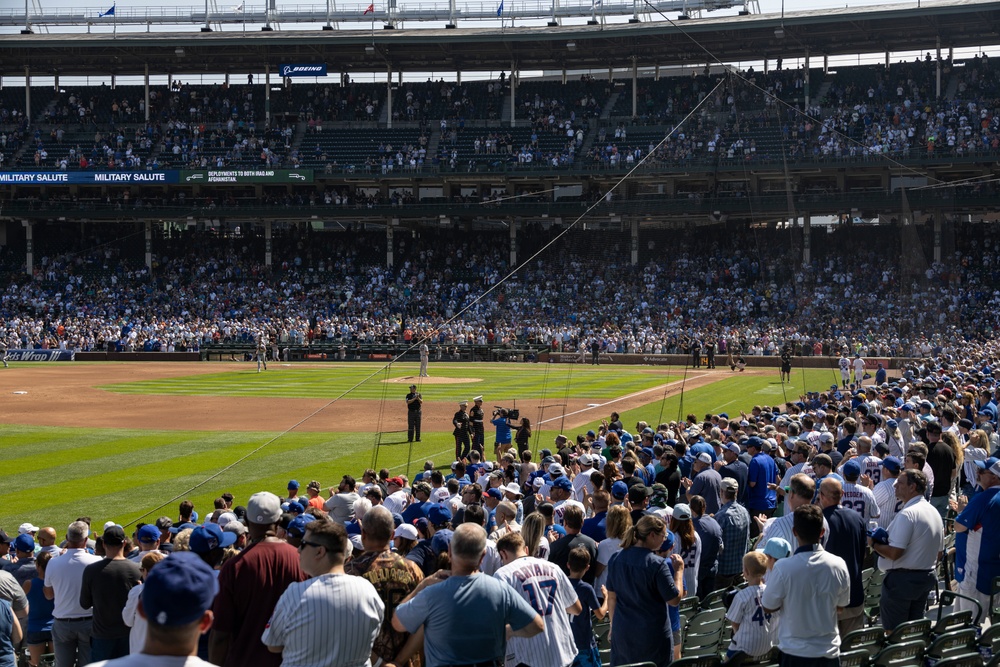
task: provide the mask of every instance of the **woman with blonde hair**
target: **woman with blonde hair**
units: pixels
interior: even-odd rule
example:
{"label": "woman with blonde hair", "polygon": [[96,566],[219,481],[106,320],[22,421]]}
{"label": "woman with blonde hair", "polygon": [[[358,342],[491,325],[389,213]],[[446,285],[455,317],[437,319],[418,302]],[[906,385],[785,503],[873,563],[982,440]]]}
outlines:
{"label": "woman with blonde hair", "polygon": [[966,444],[963,453],[964,464],[961,468],[965,476],[965,480],[962,486],[962,493],[970,499],[973,495],[977,485],[978,475],[977,461],[986,461],[989,457],[989,437],[983,429],[978,429],[969,433],[969,440]]}
{"label": "woman with blonde hair", "polygon": [[632,518],[630,513],[624,506],[616,505],[608,510],[606,518],[606,538],[598,543],[596,561],[594,565],[595,581],[594,586],[597,591],[607,582],[607,566],[613,556],[621,551],[621,543],[628,531],[632,526]]}
{"label": "woman with blonde hair", "polygon": [[546,526],[546,519],[538,512],[533,512],[525,516],[521,526],[521,535],[524,541],[529,556],[537,557],[543,559],[548,559],[549,551],[549,544],[548,540],[545,536]]}
{"label": "woman with blonde hair", "polygon": [[[611,664],[625,664],[652,661],[659,667],[666,667],[674,660],[673,635],[666,605],[679,603],[684,567],[681,557],[673,554],[668,561],[655,553],[662,545],[668,530],[663,520],[653,515],[646,515],[626,531],[621,543],[622,550],[609,561],[607,582],[609,611],[611,622]],[[633,632],[637,627],[650,628],[663,628],[661,632]]]}

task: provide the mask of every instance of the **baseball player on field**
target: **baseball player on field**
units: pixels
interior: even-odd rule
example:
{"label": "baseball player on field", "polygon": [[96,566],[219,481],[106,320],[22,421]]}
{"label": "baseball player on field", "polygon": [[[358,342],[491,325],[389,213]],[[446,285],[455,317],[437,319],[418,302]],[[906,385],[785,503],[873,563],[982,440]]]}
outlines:
{"label": "baseball player on field", "polygon": [[267,349],[267,338],[265,333],[262,331],[258,333],[256,343],[255,358],[257,365],[257,372],[260,373],[262,368],[266,371],[267,369],[266,361]]}
{"label": "baseball player on field", "polygon": [[8,359],[8,347],[5,341],[0,337],[0,358],[2,358],[3,368],[9,368]]}

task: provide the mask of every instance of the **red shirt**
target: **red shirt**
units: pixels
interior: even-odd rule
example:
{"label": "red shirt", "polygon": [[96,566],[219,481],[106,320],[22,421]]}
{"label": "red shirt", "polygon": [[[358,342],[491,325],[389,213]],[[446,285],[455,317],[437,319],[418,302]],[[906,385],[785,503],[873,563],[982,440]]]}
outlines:
{"label": "red shirt", "polygon": [[213,629],[230,634],[230,647],[222,667],[280,667],[282,654],[271,653],[261,641],[261,636],[279,598],[291,583],[304,581],[309,577],[300,569],[297,549],[284,542],[266,541],[254,544],[241,554],[227,561],[219,573],[219,592],[213,604],[214,621]]}

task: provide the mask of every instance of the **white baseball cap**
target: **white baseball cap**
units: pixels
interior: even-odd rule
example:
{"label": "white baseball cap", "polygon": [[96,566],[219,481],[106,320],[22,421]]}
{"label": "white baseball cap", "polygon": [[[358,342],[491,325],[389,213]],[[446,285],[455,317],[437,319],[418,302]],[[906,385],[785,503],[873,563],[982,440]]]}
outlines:
{"label": "white baseball cap", "polygon": [[18,529],[18,534],[24,534],[33,533],[39,531],[39,527],[36,526],[30,523],[26,522],[21,524]]}
{"label": "white baseball cap", "polygon": [[698,455],[697,460],[708,465],[712,465],[712,458],[707,452],[703,452]]}
{"label": "white baseball cap", "polygon": [[394,530],[394,537],[412,540],[418,539],[418,533],[416,527],[410,524],[403,523]]}

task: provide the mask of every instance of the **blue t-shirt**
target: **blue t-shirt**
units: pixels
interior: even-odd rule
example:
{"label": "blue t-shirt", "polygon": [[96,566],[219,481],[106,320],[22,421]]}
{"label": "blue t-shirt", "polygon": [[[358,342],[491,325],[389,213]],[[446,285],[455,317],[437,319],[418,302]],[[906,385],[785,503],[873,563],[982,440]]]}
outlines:
{"label": "blue t-shirt", "polygon": [[607,512],[596,513],[593,517],[585,519],[582,526],[581,533],[599,542],[606,539],[606,530]]}
{"label": "blue t-shirt", "polygon": [[673,642],[670,622],[667,610],[667,602],[679,596],[670,562],[641,547],[634,546],[614,554],[608,566],[607,590],[616,594],[615,626],[628,628],[628,632],[613,632],[611,646],[611,664],[619,664],[653,661],[660,667],[667,667],[673,660]]}
{"label": "blue t-shirt", "polygon": [[596,639],[593,632],[592,623],[592,611],[600,607],[597,595],[593,587],[581,579],[571,579],[571,584],[583,607],[580,613],[571,618],[571,625],[575,643],[579,652],[588,650],[596,646]]}
{"label": "blue t-shirt", "polygon": [[[769,510],[776,508],[776,490],[768,488],[768,484],[775,484],[777,480],[777,468],[773,459],[768,455],[762,452],[752,458],[748,467],[748,484],[747,505],[750,510]],[[750,488],[751,482],[756,484]]]}
{"label": "blue t-shirt", "polygon": [[[395,613],[408,632],[413,633],[423,624],[425,631],[425,664],[429,667],[470,664],[497,660],[503,662],[505,655],[505,627],[508,623],[514,630],[519,630],[533,621],[537,613],[512,587],[487,575],[478,574],[470,576],[453,576],[440,583],[430,586],[409,601],[397,607]],[[470,619],[489,619],[489,622],[470,622]]]}
{"label": "blue t-shirt", "polygon": [[[1000,487],[994,486],[975,495],[964,510],[956,517],[956,521],[971,531],[976,531],[979,542],[976,577],[976,589],[981,593],[989,595],[991,591],[993,578],[1000,575]],[[963,578],[968,568],[968,543],[976,537],[968,535],[961,545]],[[960,566],[956,558],[956,567]],[[955,547],[959,548],[958,539]]]}
{"label": "blue t-shirt", "polygon": [[490,421],[496,428],[496,442],[503,444],[510,444],[512,440],[511,429],[506,417],[499,417]]}
{"label": "blue t-shirt", "polygon": [[14,646],[11,640],[11,635],[13,627],[14,615],[10,603],[5,600],[0,600],[0,667],[16,667]]}

